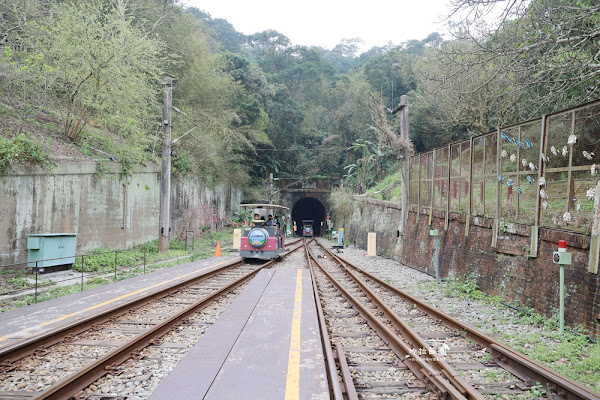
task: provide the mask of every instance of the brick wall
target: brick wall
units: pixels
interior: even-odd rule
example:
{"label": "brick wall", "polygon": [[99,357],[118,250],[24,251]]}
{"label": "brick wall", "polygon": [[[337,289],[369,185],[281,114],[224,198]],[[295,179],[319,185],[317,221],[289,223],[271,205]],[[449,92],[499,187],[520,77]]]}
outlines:
{"label": "brick wall", "polygon": [[600,332],[600,275],[588,273],[589,245],[589,236],[570,232],[540,228],[538,258],[528,257],[530,242],[531,226],[512,224],[500,226],[496,248],[492,248],[492,232],[493,220],[484,218],[472,218],[468,233],[465,237],[466,216],[457,214],[449,214],[448,230],[445,230],[445,218],[442,212],[433,212],[432,227],[428,225],[429,214],[420,214],[418,222],[416,210],[411,210],[409,214],[403,254],[399,256],[404,263],[434,274],[435,238],[429,235],[429,229],[439,229],[440,239],[440,277],[474,277],[482,291],[490,295],[497,295],[510,302],[533,308],[543,315],[550,316],[559,310],[559,266],[551,261],[559,240],[567,240],[567,251],[573,253],[573,264],[565,266],[565,323],[570,326],[585,325],[596,337]]}
{"label": "brick wall", "polygon": [[540,228],[538,257],[529,257],[531,227],[527,225],[509,224],[500,226],[496,247],[492,247],[492,234],[493,220],[480,217],[471,217],[468,236],[465,235],[466,225],[466,215],[449,213],[447,231],[444,213],[433,211],[431,227],[428,213],[417,214],[416,209],[409,210],[408,221],[402,247],[398,245],[397,232],[400,215],[399,204],[366,199],[357,199],[352,215],[340,219],[337,227],[344,226],[346,243],[355,243],[362,248],[366,248],[367,232],[377,232],[377,250],[379,255],[397,258],[411,266],[435,274],[435,238],[429,235],[430,229],[438,229],[440,242],[440,277],[474,277],[482,291],[492,296],[496,295],[511,303],[532,308],[543,315],[550,316],[558,312],[559,302],[559,265],[552,263],[552,254],[557,248],[558,240],[566,240],[569,252],[573,253],[573,264],[565,266],[566,297],[565,302],[565,321],[568,326],[585,325],[594,336],[600,335],[600,275],[588,273],[589,236],[563,231]]}

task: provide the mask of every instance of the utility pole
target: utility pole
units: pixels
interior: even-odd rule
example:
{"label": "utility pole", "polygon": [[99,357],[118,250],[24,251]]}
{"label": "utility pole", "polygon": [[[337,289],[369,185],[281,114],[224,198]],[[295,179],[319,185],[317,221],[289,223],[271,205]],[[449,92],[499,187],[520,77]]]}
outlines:
{"label": "utility pole", "polygon": [[[401,184],[401,217],[398,231],[399,235],[398,247],[399,253],[403,254],[404,235],[407,222],[408,212],[408,190],[409,169],[410,155],[407,153],[402,161],[401,174],[402,179]],[[399,113],[400,121],[400,135],[403,140],[409,141],[409,131],[408,108],[408,99],[407,95],[402,95],[399,104],[392,112],[394,114]]]}
{"label": "utility pole", "polygon": [[269,176],[269,204],[273,204],[273,183],[274,179],[273,177],[273,173],[270,173]]}
{"label": "utility pole", "polygon": [[162,158],[160,196],[159,233],[159,252],[164,252],[168,251],[169,247],[170,219],[171,165],[171,134],[172,120],[171,116],[172,100],[172,78],[167,77],[166,81],[166,85],[164,93],[163,116],[163,133]]}
{"label": "utility pole", "polygon": [[[402,190],[401,199],[402,215],[401,224],[403,233],[406,226],[408,213],[408,182],[409,176],[408,172],[410,159],[408,154],[407,153],[403,161],[402,176]],[[408,99],[407,95],[402,95],[401,97],[399,106],[403,108],[400,111],[400,132],[401,138],[408,142],[409,140],[409,131],[408,108]]]}

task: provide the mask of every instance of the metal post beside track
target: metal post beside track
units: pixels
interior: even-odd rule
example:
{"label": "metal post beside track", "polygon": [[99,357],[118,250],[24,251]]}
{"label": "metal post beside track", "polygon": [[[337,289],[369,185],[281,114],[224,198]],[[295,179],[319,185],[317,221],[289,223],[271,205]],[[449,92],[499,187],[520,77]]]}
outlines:
{"label": "metal post beside track", "polygon": [[38,284],[38,263],[36,260],[35,271],[36,271],[35,276],[35,288],[34,303],[37,304],[37,300]]}
{"label": "metal post beside track", "polygon": [[435,236],[435,270],[436,282],[438,285],[440,280],[439,273],[439,230],[437,229],[433,229],[435,230],[430,230],[430,236]]}

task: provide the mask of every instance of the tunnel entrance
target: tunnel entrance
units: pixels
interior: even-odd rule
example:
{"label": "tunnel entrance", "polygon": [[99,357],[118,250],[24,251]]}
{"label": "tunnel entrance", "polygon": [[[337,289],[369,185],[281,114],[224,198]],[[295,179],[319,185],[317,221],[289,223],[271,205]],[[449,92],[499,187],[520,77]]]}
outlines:
{"label": "tunnel entrance", "polygon": [[298,229],[296,233],[297,235],[301,235],[302,231],[302,220],[313,220],[313,227],[315,236],[320,236],[323,228],[322,226],[326,218],[326,212],[325,207],[322,202],[315,198],[309,197],[305,197],[298,200],[294,205],[292,209],[292,221],[295,222]]}

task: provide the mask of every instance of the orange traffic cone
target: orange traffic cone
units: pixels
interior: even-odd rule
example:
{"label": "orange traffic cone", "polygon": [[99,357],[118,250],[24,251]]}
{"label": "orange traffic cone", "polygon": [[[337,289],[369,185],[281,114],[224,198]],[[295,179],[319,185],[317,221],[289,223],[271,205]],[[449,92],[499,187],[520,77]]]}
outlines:
{"label": "orange traffic cone", "polygon": [[214,256],[217,257],[221,257],[221,252],[220,243],[218,240],[216,247],[215,253]]}

